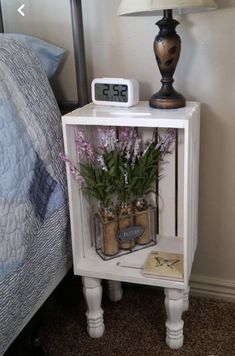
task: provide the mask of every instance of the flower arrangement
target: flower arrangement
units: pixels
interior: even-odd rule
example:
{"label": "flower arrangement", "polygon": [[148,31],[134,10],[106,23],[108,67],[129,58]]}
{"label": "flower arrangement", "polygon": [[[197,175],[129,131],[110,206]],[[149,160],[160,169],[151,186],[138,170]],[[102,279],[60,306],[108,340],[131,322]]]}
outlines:
{"label": "flower arrangement", "polygon": [[71,173],[85,192],[94,197],[100,202],[103,207],[107,207],[111,205],[115,196],[119,202],[129,202],[132,197],[141,197],[147,193],[156,179],[160,178],[158,175],[157,164],[162,161],[164,156],[168,153],[175,134],[173,129],[168,129],[164,137],[158,137],[157,144],[154,137],[147,142],[143,142],[142,138],[138,136],[137,129],[130,127],[122,127],[117,130],[109,127],[97,127],[96,137],[97,141],[96,145],[92,144],[87,140],[84,129],[78,129],[76,135],[76,148],[79,158],[79,168],[75,167],[67,156],[60,154],[60,158],[69,164]]}
{"label": "flower arrangement", "polygon": [[[116,229],[122,230],[132,225],[135,219],[135,224],[143,226],[145,232],[139,240],[139,244],[148,244],[149,240],[149,230],[148,226],[149,220],[147,208],[149,206],[143,198],[151,189],[154,182],[160,178],[158,163],[162,161],[164,157],[168,152],[175,135],[175,129],[168,129],[164,137],[157,137],[153,131],[153,137],[146,143],[138,133],[137,129],[130,127],[122,127],[118,128],[108,127],[97,127],[95,134],[96,144],[90,143],[87,138],[84,129],[78,129],[75,136],[76,149],[79,159],[79,166],[75,167],[68,157],[60,153],[60,158],[66,162],[69,166],[71,173],[80,185],[84,192],[93,197],[100,203],[100,215],[104,223],[112,222],[112,225],[106,225],[104,235],[105,247],[102,248],[105,255],[113,255],[117,253],[119,249],[116,237]],[[119,246],[123,249],[131,249],[135,242],[125,241],[121,241]],[[133,219],[134,211],[143,211],[144,209],[145,213],[136,214]],[[133,201],[137,202],[142,199],[141,204],[133,205]],[[118,215],[118,223],[113,223]],[[114,210],[114,203],[118,207]]]}

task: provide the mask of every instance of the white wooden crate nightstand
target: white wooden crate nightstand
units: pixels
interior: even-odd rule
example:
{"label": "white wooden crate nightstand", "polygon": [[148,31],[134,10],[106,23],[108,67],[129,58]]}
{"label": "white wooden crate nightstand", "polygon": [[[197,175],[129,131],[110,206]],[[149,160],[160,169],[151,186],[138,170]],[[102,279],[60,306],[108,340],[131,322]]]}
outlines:
{"label": "white wooden crate nightstand", "polygon": [[[160,180],[159,192],[157,245],[132,253],[106,261],[102,259],[97,253],[94,246],[93,227],[93,215],[89,199],[81,190],[71,175],[67,166],[67,174],[71,223],[74,269],[74,273],[83,277],[84,293],[87,303],[88,309],[87,313],[88,331],[91,337],[101,337],[104,331],[103,312],[101,305],[102,294],[101,279],[109,280],[109,295],[112,300],[120,300],[122,296],[121,281],[163,287],[165,292],[165,305],[167,314],[166,329],[166,342],[172,350],[183,346],[183,329],[182,312],[188,308],[188,284],[197,243],[199,154],[200,116],[200,104],[195,102],[188,102],[185,108],[170,110],[159,110],[150,108],[147,102],[140,102],[139,104],[128,109],[124,108],[96,106],[91,104],[76,110],[63,117],[63,131],[65,147],[65,154],[69,156],[73,163],[78,162],[75,144],[75,133],[78,127],[85,127],[90,133],[95,126],[132,126],[148,132],[156,128],[163,130],[167,128],[176,128],[177,138],[173,152],[167,157],[164,169],[164,179]],[[181,281],[145,277],[141,269],[147,256],[151,250],[155,248],[159,251],[182,253],[184,262],[184,277]]]}

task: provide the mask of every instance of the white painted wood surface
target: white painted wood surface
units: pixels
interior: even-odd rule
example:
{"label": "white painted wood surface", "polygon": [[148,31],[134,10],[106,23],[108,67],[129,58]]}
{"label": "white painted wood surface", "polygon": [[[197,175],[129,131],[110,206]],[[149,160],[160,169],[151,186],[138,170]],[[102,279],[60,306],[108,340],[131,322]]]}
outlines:
{"label": "white painted wood surface", "polygon": [[117,302],[121,300],[122,298],[123,293],[122,286],[120,281],[109,280],[108,283],[108,295],[110,300],[114,302]]}
{"label": "white painted wood surface", "polygon": [[[164,160],[160,166],[161,169],[159,174],[163,177],[159,181],[159,200],[158,198],[159,206],[159,234],[166,236],[175,236],[175,222],[176,218],[175,213],[175,144],[173,143],[170,150],[171,154],[167,154],[164,158]],[[159,129],[159,133],[162,138],[166,133],[166,129]]]}
{"label": "white painted wood surface", "polygon": [[83,289],[84,296],[86,300],[87,304],[87,310],[86,314],[87,320],[87,330],[90,337],[94,338],[98,338],[102,336],[104,332],[105,328],[103,320],[103,309],[101,308],[102,292],[101,280],[93,278],[83,277],[82,281],[84,286]]}
{"label": "white painted wood surface", "polygon": [[167,315],[166,326],[166,344],[172,349],[177,349],[182,347],[184,338],[183,335],[183,327],[184,323],[182,319],[182,315],[184,307],[184,291],[178,289],[168,288],[164,288],[165,296],[165,306]]}
{"label": "white painted wood surface", "polygon": [[[73,247],[74,269],[75,274],[83,276],[87,284],[94,280],[106,279],[114,282],[110,282],[111,294],[120,281],[165,287],[166,307],[168,315],[166,343],[172,348],[179,348],[183,343],[183,326],[181,315],[188,305],[187,294],[189,279],[197,243],[198,205],[199,147],[200,119],[200,103],[188,102],[185,108],[173,110],[158,110],[150,108],[147,102],[140,102],[140,104],[128,109],[97,106],[90,104],[63,117],[63,128],[65,152],[76,166],[78,164],[74,136],[78,127],[83,126],[91,133],[94,127],[98,125],[106,126],[128,126],[138,127],[145,137],[149,137],[153,129],[157,128],[161,131],[168,128],[178,128],[178,203],[177,207],[178,213],[176,217],[175,196],[175,161],[174,148],[171,156],[167,156],[164,173],[165,177],[160,184],[161,202],[159,206],[160,213],[159,217],[160,227],[157,245],[126,255],[106,261],[102,260],[96,252],[92,242],[94,239],[92,225],[94,211],[95,207],[92,203],[81,191],[78,185],[71,176],[68,167],[67,172]],[[143,266],[148,253],[154,249],[161,251],[180,253],[184,254],[184,277],[182,281],[152,278],[143,275]],[[97,285],[92,293],[86,285],[85,292],[86,299],[92,299],[89,295],[93,294],[100,299],[100,287]],[[100,302],[95,303],[90,305],[96,305],[97,313],[101,315]],[[178,219],[178,236],[175,236],[175,218]],[[115,291],[112,298],[116,299]],[[100,326],[98,333],[102,334]],[[90,321],[88,316],[88,326]]]}
{"label": "white painted wood surface", "polygon": [[67,114],[63,118],[63,123],[66,125],[85,125],[118,126],[141,127],[177,128],[185,128],[186,122],[191,121],[193,116],[193,113],[199,110],[200,104],[196,102],[187,102],[187,106],[179,109],[165,110],[157,110],[149,107],[147,102],[141,101],[139,104],[128,109],[124,108],[97,106],[91,103],[81,108],[75,110]]}

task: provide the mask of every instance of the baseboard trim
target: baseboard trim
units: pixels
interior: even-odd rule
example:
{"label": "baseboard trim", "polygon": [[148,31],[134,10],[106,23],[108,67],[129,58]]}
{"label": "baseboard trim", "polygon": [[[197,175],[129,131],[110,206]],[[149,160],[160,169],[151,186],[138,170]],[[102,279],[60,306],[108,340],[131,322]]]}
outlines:
{"label": "baseboard trim", "polygon": [[196,275],[192,275],[190,281],[190,291],[191,295],[211,298],[224,300],[225,301],[234,302],[235,304],[235,280],[226,280],[222,279]]}

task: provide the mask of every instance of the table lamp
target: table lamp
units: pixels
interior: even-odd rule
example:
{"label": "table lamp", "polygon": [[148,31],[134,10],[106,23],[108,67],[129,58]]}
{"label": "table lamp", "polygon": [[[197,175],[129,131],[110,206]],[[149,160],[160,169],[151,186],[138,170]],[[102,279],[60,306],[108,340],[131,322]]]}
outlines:
{"label": "table lamp", "polygon": [[161,109],[171,109],[183,107],[185,106],[185,98],[173,88],[173,76],[180,56],[181,46],[181,40],[175,29],[179,22],[174,19],[172,15],[173,10],[178,10],[178,13],[186,13],[207,10],[212,10],[217,8],[215,1],[211,0],[121,0],[118,12],[119,16],[125,15],[126,16],[144,16],[148,15],[152,16],[161,14],[163,10],[163,18],[155,24],[160,28],[160,30],[154,41],[154,50],[157,62],[162,78],[161,80],[162,84],[161,90],[151,96],[149,103],[151,107]]}

